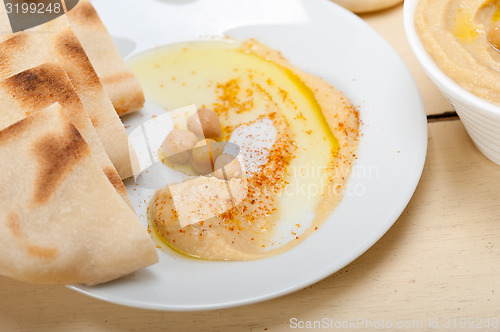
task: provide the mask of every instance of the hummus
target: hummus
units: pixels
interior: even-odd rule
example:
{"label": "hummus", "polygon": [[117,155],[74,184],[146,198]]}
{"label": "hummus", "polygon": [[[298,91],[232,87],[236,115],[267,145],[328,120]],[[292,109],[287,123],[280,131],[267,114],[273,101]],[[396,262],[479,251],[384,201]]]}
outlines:
{"label": "hummus", "polygon": [[[280,53],[252,40],[243,43],[231,41],[198,42],[169,46],[134,59],[129,63],[145,89],[147,98],[171,110],[190,104],[214,110],[219,116],[223,132],[223,140],[240,146],[240,153],[246,173],[244,184],[245,196],[238,197],[243,185],[240,179],[231,179],[225,184],[233,190],[233,197],[227,197],[223,181],[208,176],[189,182],[205,190],[195,190],[203,195],[194,203],[185,204],[191,211],[193,205],[198,215],[209,215],[214,210],[237,199],[238,203],[224,213],[198,223],[182,227],[174,203],[176,196],[174,188],[177,184],[158,191],[149,205],[149,218],[159,237],[173,249],[190,256],[213,260],[251,260],[278,254],[298,244],[317,229],[340,201],[354,161],[358,143],[359,116],[357,111],[346,97],[322,79],[301,71],[288,63]],[[207,197],[218,197],[223,200],[212,203]]]}
{"label": "hummus", "polygon": [[494,23],[500,20],[500,1],[490,0],[421,0],[418,5],[415,16],[416,29],[425,48],[443,72],[467,90],[489,102],[500,105],[500,51],[491,43]]}

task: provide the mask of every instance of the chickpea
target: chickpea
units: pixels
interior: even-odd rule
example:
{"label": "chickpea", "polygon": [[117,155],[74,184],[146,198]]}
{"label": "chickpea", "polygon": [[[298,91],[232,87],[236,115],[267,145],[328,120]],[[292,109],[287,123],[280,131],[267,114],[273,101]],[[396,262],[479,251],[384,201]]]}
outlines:
{"label": "chickpea", "polygon": [[190,159],[190,151],[195,145],[197,141],[196,136],[191,132],[187,130],[173,129],[167,136],[162,144],[160,148],[159,155],[164,154],[168,160],[173,162],[180,163],[187,163]]}
{"label": "chickpea", "polygon": [[194,114],[188,118],[187,123],[187,128],[197,136],[197,137],[204,138],[218,139],[222,137],[222,131],[220,121],[218,115],[214,111],[205,108],[201,108]]}
{"label": "chickpea", "polygon": [[206,175],[212,173],[212,165],[209,163],[199,163],[193,160],[192,160],[191,164],[193,168],[198,174],[202,175]]}
{"label": "chickpea", "polygon": [[[234,178],[241,178],[243,175],[242,169],[238,159],[232,155],[228,154],[221,154],[217,159],[214,167],[215,171],[214,175],[219,179],[224,180],[228,180]],[[225,172],[225,177],[224,175]]]}
{"label": "chickpea", "polygon": [[201,163],[206,163],[212,165],[214,164],[216,159],[222,154],[223,150],[223,144],[217,142],[211,139],[206,139],[198,142],[192,151],[192,157],[194,162]]}
{"label": "chickpea", "polygon": [[489,42],[491,43],[493,47],[500,51],[500,21],[498,21],[493,24],[489,30],[487,37]]}
{"label": "chickpea", "polygon": [[222,154],[223,154],[224,148],[226,143],[217,142],[212,140],[211,141],[210,147],[211,151],[212,165],[214,165],[217,158]]}

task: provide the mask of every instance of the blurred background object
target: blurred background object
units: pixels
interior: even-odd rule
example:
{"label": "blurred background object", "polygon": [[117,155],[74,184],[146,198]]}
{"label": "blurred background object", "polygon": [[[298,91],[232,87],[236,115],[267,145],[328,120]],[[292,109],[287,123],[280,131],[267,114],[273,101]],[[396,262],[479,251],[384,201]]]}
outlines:
{"label": "blurred background object", "polygon": [[399,3],[403,2],[403,0],[332,0],[335,2],[349,10],[355,13],[364,13],[376,11],[391,7]]}

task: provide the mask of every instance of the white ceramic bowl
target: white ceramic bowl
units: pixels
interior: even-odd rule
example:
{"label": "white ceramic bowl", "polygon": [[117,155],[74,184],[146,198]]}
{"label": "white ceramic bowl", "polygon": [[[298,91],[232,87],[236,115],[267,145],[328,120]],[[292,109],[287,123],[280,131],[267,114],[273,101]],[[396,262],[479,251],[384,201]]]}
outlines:
{"label": "white ceramic bowl", "polygon": [[442,92],[455,109],[462,121],[468,133],[475,144],[482,153],[495,163],[500,165],[500,107],[490,103],[478,97],[461,87],[453,80],[444,74],[425,50],[416,31],[414,21],[416,7],[419,0],[406,0],[404,6],[404,23],[407,37],[411,47],[419,62],[426,73]]}

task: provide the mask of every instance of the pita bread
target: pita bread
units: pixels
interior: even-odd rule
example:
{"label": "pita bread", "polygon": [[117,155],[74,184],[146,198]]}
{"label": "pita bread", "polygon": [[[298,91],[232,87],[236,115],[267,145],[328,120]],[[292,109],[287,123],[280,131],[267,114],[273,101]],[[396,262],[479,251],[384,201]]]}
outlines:
{"label": "pita bread", "polygon": [[[12,32],[12,30],[8,16],[6,9],[2,0],[1,2],[0,0],[0,35],[4,35],[8,34]],[[3,41],[3,39],[0,39],[1,40]]]}
{"label": "pita bread", "polygon": [[75,89],[99,137],[106,152],[123,180],[133,175],[130,158],[128,139],[125,129],[114,109],[107,95],[84,50],[70,27],[65,15],[40,26],[18,33],[2,37],[6,40],[0,44],[0,80],[1,80],[28,69],[45,63],[57,61],[64,69]]}
{"label": "pita bread", "polygon": [[79,2],[77,6],[68,12],[67,16],[71,26],[86,52],[97,73],[100,78],[105,89],[109,96],[118,115],[121,116],[141,109],[144,105],[145,100],[142,88],[135,76],[128,68],[119,53],[112,39],[91,3],[85,0]]}
{"label": "pita bread", "polygon": [[45,284],[81,284],[94,285],[115,279],[157,262],[158,258],[153,242],[144,227],[110,184],[93,155],[90,148],[76,129],[66,118],[60,106],[56,105],[35,113],[0,132],[0,160],[7,161],[0,164],[0,226],[0,274],[17,280]]}
{"label": "pita bread", "polygon": [[61,66],[55,62],[29,69],[0,82],[0,130],[5,128],[25,118],[34,112],[47,107],[57,102],[62,106],[70,122],[76,127],[90,147],[105,174],[118,192],[131,207],[131,203],[125,188],[116,170],[106,154],[91,122],[72,85]]}

